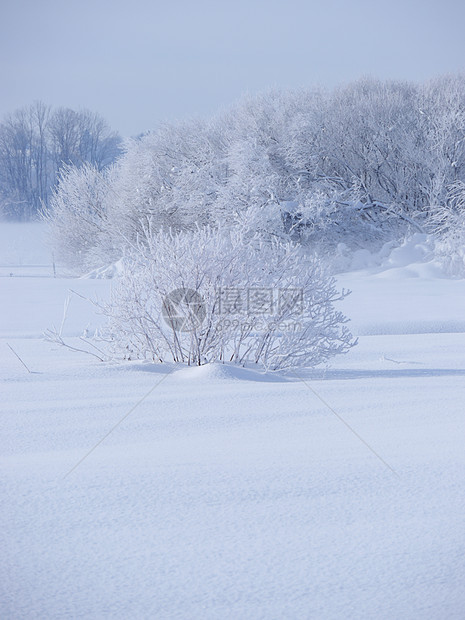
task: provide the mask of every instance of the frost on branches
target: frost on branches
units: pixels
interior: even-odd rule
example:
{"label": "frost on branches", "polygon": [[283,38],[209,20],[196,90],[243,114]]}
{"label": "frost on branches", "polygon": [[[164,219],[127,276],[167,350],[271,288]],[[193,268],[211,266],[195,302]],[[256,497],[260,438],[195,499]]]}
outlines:
{"label": "frost on branches", "polygon": [[318,260],[304,255],[297,244],[275,240],[267,242],[257,235],[247,239],[240,228],[221,232],[208,227],[192,232],[157,232],[146,236],[125,260],[123,273],[104,312],[109,318],[109,334],[115,358],[176,362],[199,365],[211,362],[227,361],[243,365],[256,364],[268,370],[316,366],[337,354],[346,352],[355,342],[345,325],[347,319],[334,307],[334,303],[343,299],[347,293],[336,291],[333,278],[328,278]]}
{"label": "frost on branches", "polygon": [[449,191],[448,198],[444,206],[439,206],[434,209],[432,217],[435,232],[438,240],[436,244],[436,252],[449,274],[454,277],[465,277],[465,183],[460,180],[450,186]]}
{"label": "frost on branches", "polygon": [[51,209],[45,212],[45,218],[48,222],[56,259],[71,268],[85,271],[109,262],[119,257],[112,246],[111,226],[108,220],[107,209],[108,195],[111,191],[109,178],[110,169],[100,171],[94,166],[87,163],[78,168],[71,165],[64,165],[61,170],[57,187],[53,191],[50,203]]}

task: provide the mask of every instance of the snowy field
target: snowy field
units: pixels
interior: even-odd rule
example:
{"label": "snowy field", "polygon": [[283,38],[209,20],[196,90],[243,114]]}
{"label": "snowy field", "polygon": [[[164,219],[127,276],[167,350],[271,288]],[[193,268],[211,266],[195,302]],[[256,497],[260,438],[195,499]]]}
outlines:
{"label": "snowy field", "polygon": [[[0,617],[7,619],[119,618],[195,619],[464,619],[465,608],[465,281],[445,279],[436,264],[390,260],[389,269],[372,268],[339,276],[339,284],[354,291],[342,304],[360,338],[359,345],[327,368],[285,376],[271,376],[221,365],[178,370],[138,363],[113,365],[51,345],[40,337],[44,329],[60,323],[69,287],[87,296],[107,296],[110,281],[53,277],[53,260],[43,243],[42,225],[0,225],[0,281],[1,465],[2,469]],[[74,340],[87,327],[94,327],[100,320],[81,299],[73,297],[63,332]],[[7,344],[22,358],[29,373]]]}

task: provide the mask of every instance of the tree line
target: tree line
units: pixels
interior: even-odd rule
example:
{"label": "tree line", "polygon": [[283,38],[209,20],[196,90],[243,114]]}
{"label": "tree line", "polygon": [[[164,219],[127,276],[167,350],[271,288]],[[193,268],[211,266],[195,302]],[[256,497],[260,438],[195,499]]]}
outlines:
{"label": "tree line", "polygon": [[123,154],[112,168],[103,170],[95,166],[67,166],[51,202],[50,218],[57,251],[64,261],[77,263],[83,269],[110,262],[147,233],[146,229],[191,230],[198,226],[245,222],[251,231],[296,241],[321,254],[333,255],[341,243],[350,249],[371,248],[414,231],[439,230],[443,236],[451,229],[451,213],[457,214],[465,180],[465,75],[445,76],[422,84],[366,79],[332,90],[274,91],[243,99],[214,118],[162,125],[140,138],[127,141]]}
{"label": "tree line", "polygon": [[18,220],[34,219],[47,205],[61,169],[64,165],[81,166],[85,163],[91,164],[98,170],[102,170],[113,162],[120,152],[121,139],[117,132],[111,130],[107,123],[99,114],[86,110],[77,111],[62,107],[55,109],[37,100],[31,105],[8,114],[0,124],[0,217]]}

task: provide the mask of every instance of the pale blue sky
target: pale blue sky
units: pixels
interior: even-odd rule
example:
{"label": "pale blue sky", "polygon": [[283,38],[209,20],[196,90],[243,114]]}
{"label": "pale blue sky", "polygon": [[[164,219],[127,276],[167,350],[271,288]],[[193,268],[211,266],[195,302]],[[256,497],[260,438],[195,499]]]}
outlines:
{"label": "pale blue sky", "polygon": [[270,87],[332,86],[368,75],[383,78],[422,80],[444,73],[465,71],[465,2],[461,0],[392,0],[388,2],[328,0],[322,2],[313,0],[210,2],[128,0],[67,2],[63,0],[0,0],[0,115],[38,99],[56,106],[85,107],[99,112],[124,135],[133,135],[152,128],[160,121],[208,114],[231,103],[246,92],[255,93]]}

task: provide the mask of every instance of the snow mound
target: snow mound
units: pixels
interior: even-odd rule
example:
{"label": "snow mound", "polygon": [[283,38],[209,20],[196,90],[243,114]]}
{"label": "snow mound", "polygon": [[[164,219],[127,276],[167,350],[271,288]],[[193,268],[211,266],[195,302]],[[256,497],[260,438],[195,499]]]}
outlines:
{"label": "snow mound", "polygon": [[403,267],[411,264],[430,261],[434,254],[434,241],[431,236],[425,234],[417,233],[404,241],[401,246],[394,248],[391,252],[385,264],[387,267]]}
{"label": "snow mound", "polygon": [[175,372],[175,378],[182,380],[207,382],[228,381],[247,381],[270,382],[281,382],[286,380],[282,375],[274,374],[275,375],[265,374],[257,370],[244,368],[234,364],[210,363],[200,366],[193,366],[183,368]]}
{"label": "snow mound", "polygon": [[337,255],[345,257],[346,263],[346,273],[363,271],[365,275],[375,275],[380,278],[391,279],[421,278],[428,279],[448,278],[447,274],[436,254],[436,242],[433,236],[421,233],[416,233],[404,240],[400,245],[393,241],[387,243],[377,252],[371,252],[366,249],[355,250],[352,254],[344,244],[338,244]]}
{"label": "snow mound", "polygon": [[414,278],[430,279],[445,278],[447,276],[441,264],[435,257],[435,241],[432,236],[424,234],[416,233],[406,240],[399,246],[394,248],[390,253],[386,260],[381,263],[381,272],[378,277],[393,279]]}
{"label": "snow mound", "polygon": [[422,278],[426,280],[447,278],[447,277],[441,264],[436,260],[432,260],[424,263],[420,262],[416,263],[412,263],[401,267],[395,267],[381,271],[377,276],[378,278],[389,279]]}

